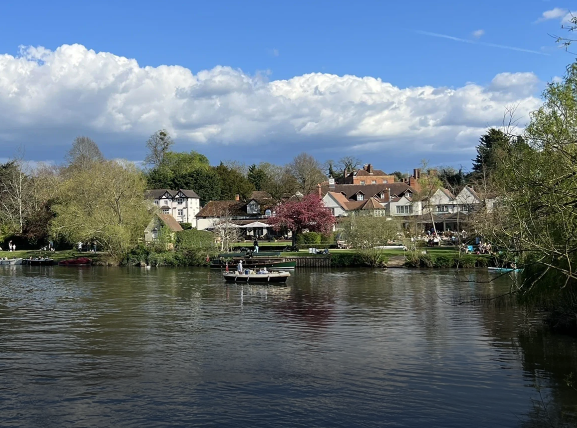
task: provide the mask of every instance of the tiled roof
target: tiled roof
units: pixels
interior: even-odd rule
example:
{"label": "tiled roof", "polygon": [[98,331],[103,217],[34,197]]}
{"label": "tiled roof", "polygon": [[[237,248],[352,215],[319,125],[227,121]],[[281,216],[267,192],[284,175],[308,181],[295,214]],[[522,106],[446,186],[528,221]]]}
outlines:
{"label": "tiled roof", "polygon": [[157,214],[157,215],[166,226],[171,230],[175,232],[181,231],[183,230],[181,226],[176,220],[176,219],[169,214]]}
{"label": "tiled roof", "polygon": [[[388,189],[390,189],[391,196],[400,196],[406,192],[417,193],[415,189],[411,187],[407,184],[402,182],[395,182],[393,183],[371,184],[366,185],[346,184],[336,184],[334,190],[330,189],[333,192],[343,193],[347,199],[350,199],[360,191],[368,198],[373,197],[381,193],[383,193],[385,197],[383,201],[388,200]],[[325,194],[329,191],[328,187],[328,183],[323,183],[323,194]]]}
{"label": "tiled roof", "polygon": [[369,210],[384,209],[384,208],[379,202],[376,198],[372,197],[366,201],[365,202],[361,207],[360,209],[365,210]]}
{"label": "tiled roof", "polygon": [[183,193],[186,197],[191,198],[200,198],[193,190],[181,189],[176,190],[166,189],[151,189],[146,191],[146,197],[152,199],[157,199],[161,198],[167,191],[172,198],[176,197],[179,191]]}
{"label": "tiled roof", "polygon": [[383,170],[373,169],[373,172],[371,173],[364,169],[359,169],[355,171],[347,175],[349,176],[346,177],[355,176],[359,177],[364,176],[368,176],[372,177],[379,176],[387,176],[390,174],[386,174]]}
{"label": "tiled roof", "polygon": [[196,217],[221,217],[227,215],[227,216],[236,217],[240,216],[244,217],[251,216],[259,216],[264,215],[265,211],[274,207],[274,203],[272,201],[264,203],[261,201],[257,201],[260,206],[260,212],[257,214],[248,214],[246,209],[247,203],[251,201],[252,199],[246,202],[233,200],[225,201],[210,201],[200,210]]}
{"label": "tiled roof", "polygon": [[250,196],[250,199],[261,200],[272,199],[272,197],[268,192],[264,191],[253,191]]}

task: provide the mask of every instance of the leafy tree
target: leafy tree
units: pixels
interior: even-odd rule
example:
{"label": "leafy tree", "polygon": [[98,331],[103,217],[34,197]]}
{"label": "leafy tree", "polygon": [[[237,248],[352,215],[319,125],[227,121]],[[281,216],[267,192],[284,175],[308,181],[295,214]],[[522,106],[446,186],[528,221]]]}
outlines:
{"label": "leafy tree", "polygon": [[[208,159],[203,155],[195,151],[189,153],[173,152],[166,152],[160,165],[153,168],[147,172],[147,176],[148,188],[162,188],[175,189],[182,188],[191,189],[197,191],[195,187],[183,187],[182,184],[185,183],[197,182],[195,177],[211,175],[207,171],[211,168]],[[217,193],[220,197],[220,186]]]}
{"label": "leafy tree", "polygon": [[336,164],[334,160],[327,160],[324,165],[324,166],[327,176],[331,177],[337,180],[341,179],[343,176],[343,170]]}
{"label": "leafy tree", "polygon": [[247,177],[257,191],[262,191],[268,179],[269,179],[265,170],[259,167],[254,164],[253,163],[248,169]]}
{"label": "leafy tree", "polygon": [[477,155],[473,162],[473,171],[477,177],[481,177],[491,173],[496,168],[498,159],[501,157],[499,151],[509,145],[509,137],[502,131],[491,127],[480,139],[477,148]]}
{"label": "leafy tree", "polygon": [[30,177],[24,172],[22,159],[16,159],[0,165],[0,223],[3,223],[5,232],[23,234],[25,223],[30,215],[33,213],[32,196],[32,183]]}
{"label": "leafy tree", "polygon": [[461,169],[457,170],[451,167],[441,167],[438,172],[438,176],[442,183],[443,187],[450,189],[456,194],[457,189],[462,188],[465,184],[465,175]]}
{"label": "leafy tree", "polygon": [[394,175],[397,181],[402,181],[403,179],[408,178],[408,174],[407,173],[403,173],[399,171],[395,171],[391,174]]}
{"label": "leafy tree", "polygon": [[243,199],[247,199],[255,188],[253,184],[243,175],[236,170],[229,168],[222,163],[214,169],[220,178],[221,186],[221,190],[220,199],[227,200],[233,200],[237,194]]}
{"label": "leafy tree", "polygon": [[105,159],[96,143],[88,137],[84,136],[79,136],[74,141],[71,148],[65,157],[69,168],[85,170],[91,167],[93,163],[101,162]]}
{"label": "leafy tree", "polygon": [[298,186],[298,190],[304,195],[308,195],[316,190],[318,184],[326,180],[326,176],[323,174],[321,166],[316,159],[306,153],[298,154],[288,166],[289,171],[294,177]]}
{"label": "leafy tree", "polygon": [[352,215],[344,218],[341,224],[343,233],[343,237],[347,244],[354,248],[363,249],[371,249],[377,246],[387,245],[391,241],[397,238],[397,234],[401,231],[400,226],[395,220],[388,220],[383,217]]}
{"label": "leafy tree", "polygon": [[168,132],[164,129],[156,131],[147,141],[146,145],[149,151],[148,155],[145,158],[145,163],[153,166],[154,167],[159,167],[163,163],[165,155],[169,152],[170,148],[174,143]]}
{"label": "leafy tree", "polygon": [[57,191],[57,199],[52,208],[56,216],[51,222],[50,229],[53,237],[61,237],[71,243],[96,240],[117,262],[137,243],[150,219],[146,203],[143,197],[145,189],[145,181],[140,171],[130,163],[120,163],[116,161],[105,161],[93,164],[86,170],[77,170],[66,177],[59,185]]}
{"label": "leafy tree", "polygon": [[212,200],[217,200],[221,199],[221,193],[222,185],[220,177],[216,170],[212,168],[207,169],[196,169],[184,174],[180,174],[173,178],[170,188],[178,189],[181,188],[194,190],[198,195],[200,199],[200,203],[203,205]]}
{"label": "leafy tree", "polygon": [[269,219],[270,224],[277,230],[284,228],[292,232],[293,246],[296,242],[297,236],[305,230],[327,234],[331,232],[332,227],[335,222],[335,217],[324,206],[321,199],[316,194],[308,194],[301,200],[290,200],[278,205],[275,210],[275,215]]}

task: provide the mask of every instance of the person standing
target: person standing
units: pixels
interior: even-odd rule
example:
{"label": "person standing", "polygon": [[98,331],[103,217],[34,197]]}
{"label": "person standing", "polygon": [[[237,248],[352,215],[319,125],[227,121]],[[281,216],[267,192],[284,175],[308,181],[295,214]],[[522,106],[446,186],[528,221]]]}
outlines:
{"label": "person standing", "polygon": [[253,251],[254,253],[258,253],[259,248],[258,245],[258,241],[255,237],[255,239],[253,243],[254,246]]}
{"label": "person standing", "polygon": [[243,270],[242,261],[241,259],[238,264],[237,269],[238,273],[241,273],[242,275]]}
{"label": "person standing", "polygon": [[12,252],[13,251],[13,247],[12,240],[10,240],[8,245],[9,247],[9,252]]}

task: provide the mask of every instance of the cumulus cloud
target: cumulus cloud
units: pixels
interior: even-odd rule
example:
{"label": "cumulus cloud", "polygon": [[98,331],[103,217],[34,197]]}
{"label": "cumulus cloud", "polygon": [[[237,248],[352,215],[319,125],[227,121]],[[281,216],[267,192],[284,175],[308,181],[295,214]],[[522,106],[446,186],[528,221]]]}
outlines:
{"label": "cumulus cloud", "polygon": [[549,20],[560,19],[562,24],[566,24],[570,22],[574,16],[577,16],[577,11],[570,11],[566,9],[562,8],[557,8],[557,7],[550,10],[543,12],[541,17],[534,22],[538,22],[537,23]]}
{"label": "cumulus cloud", "polygon": [[482,29],[477,30],[472,32],[473,37],[478,39],[479,38],[485,34],[485,31]]}
{"label": "cumulus cloud", "polygon": [[413,151],[416,159],[424,158],[427,152],[450,153],[456,151],[473,151],[478,138],[487,126],[499,126],[507,105],[518,104],[517,113],[523,120],[541,103],[534,93],[539,82],[533,73],[501,73],[485,86],[473,83],[455,88],[430,86],[399,88],[378,78],[313,73],[282,80],[269,81],[263,74],[251,75],[223,65],[195,73],[181,66],[141,67],[135,60],[104,52],[97,53],[80,45],[64,45],[53,51],[42,48],[22,48],[20,56],[0,55],[0,141],[9,142],[27,141],[27,153],[56,145],[66,135],[101,135],[117,143],[109,151],[144,147],[144,139],[158,128],[167,128],[180,144],[203,151],[203,147],[257,147],[276,153],[300,145],[310,151],[341,153],[354,146],[361,150],[381,153],[385,150]]}

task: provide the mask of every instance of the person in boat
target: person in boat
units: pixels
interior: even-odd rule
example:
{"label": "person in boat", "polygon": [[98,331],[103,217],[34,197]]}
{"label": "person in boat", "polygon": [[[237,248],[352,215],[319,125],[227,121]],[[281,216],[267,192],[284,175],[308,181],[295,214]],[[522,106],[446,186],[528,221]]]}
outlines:
{"label": "person in boat", "polygon": [[269,273],[267,269],[265,268],[267,267],[262,267],[258,272],[258,274],[267,274]]}
{"label": "person in boat", "polygon": [[242,260],[240,260],[237,266],[237,272],[242,274],[243,272]]}
{"label": "person in boat", "polygon": [[253,243],[253,247],[254,245],[253,251],[254,253],[258,253],[259,248],[258,245],[258,241],[255,237],[255,239]]}

